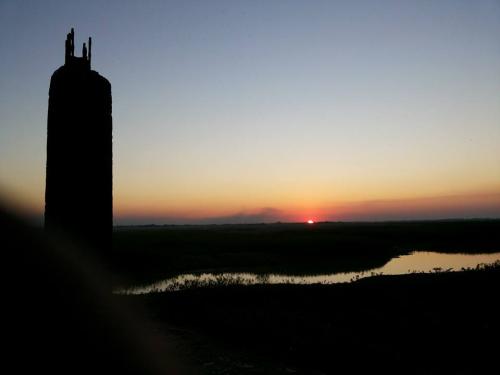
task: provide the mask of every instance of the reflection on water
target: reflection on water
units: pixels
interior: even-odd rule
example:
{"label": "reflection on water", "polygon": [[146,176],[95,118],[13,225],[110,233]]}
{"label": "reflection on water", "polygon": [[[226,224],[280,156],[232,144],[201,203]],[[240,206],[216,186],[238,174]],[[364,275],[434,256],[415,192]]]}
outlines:
{"label": "reflection on water", "polygon": [[278,274],[268,274],[262,275],[250,273],[212,273],[186,274],[157,282],[150,285],[119,291],[119,293],[132,294],[145,294],[155,292],[172,291],[194,287],[227,284],[243,284],[247,285],[254,284],[327,284],[349,282],[362,278],[381,274],[388,275],[406,274],[416,272],[459,271],[465,268],[474,268],[482,264],[490,264],[500,260],[500,253],[484,254],[449,254],[419,251],[393,258],[382,267],[360,272],[336,273],[332,274],[299,276]]}

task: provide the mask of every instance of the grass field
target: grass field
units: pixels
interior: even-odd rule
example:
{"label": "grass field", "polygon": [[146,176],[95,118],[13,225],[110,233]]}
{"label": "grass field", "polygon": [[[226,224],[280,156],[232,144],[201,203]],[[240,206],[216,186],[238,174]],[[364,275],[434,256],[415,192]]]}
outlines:
{"label": "grass field", "polygon": [[381,266],[395,256],[415,250],[428,250],[444,252],[463,252],[467,253],[494,252],[500,250],[500,220],[464,220],[460,221],[387,222],[379,223],[355,223],[277,224],[182,226],[117,227],[114,231],[113,263],[117,271],[131,282],[148,282],[182,273],[204,270],[216,271],[248,271],[260,273],[312,274],[366,270]]}
{"label": "grass field", "polygon": [[[196,374],[334,374],[338,373],[443,374],[489,373],[498,350],[500,304],[497,296],[500,283],[500,266],[496,265],[480,270],[394,276],[377,276],[347,284],[325,285],[216,285],[166,293],[117,297],[144,307],[160,334],[177,344],[184,362],[191,364]],[[459,221],[290,224],[120,227],[114,230],[114,253],[116,269],[133,284],[155,280],[182,273],[204,270],[225,271],[280,272],[290,274],[308,274],[363,270],[383,265],[393,257],[416,249],[453,253],[473,253],[496,252],[500,251],[500,220]]]}

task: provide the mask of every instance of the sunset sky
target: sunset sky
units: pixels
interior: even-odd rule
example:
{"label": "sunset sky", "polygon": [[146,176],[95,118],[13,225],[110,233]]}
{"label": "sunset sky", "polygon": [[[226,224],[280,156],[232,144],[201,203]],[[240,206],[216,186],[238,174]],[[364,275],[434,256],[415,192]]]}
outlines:
{"label": "sunset sky", "polygon": [[64,63],[64,41],[71,26],[75,28],[76,55],[81,56],[81,44],[92,35],[92,68],[111,81],[113,98],[114,196],[115,224],[176,223],[221,223],[323,220],[385,220],[480,217],[500,217],[500,1],[406,1],[72,1],[1,1],[0,11],[0,195],[3,202],[41,219],[44,203],[48,88],[52,72]]}

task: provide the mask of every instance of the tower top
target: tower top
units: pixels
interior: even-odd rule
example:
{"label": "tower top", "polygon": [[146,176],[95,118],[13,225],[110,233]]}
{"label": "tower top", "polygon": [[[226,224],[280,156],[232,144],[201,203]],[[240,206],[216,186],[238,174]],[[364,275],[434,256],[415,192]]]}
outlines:
{"label": "tower top", "polygon": [[65,65],[67,66],[82,67],[90,70],[91,66],[91,52],[92,40],[89,36],[88,43],[88,51],[86,43],[83,43],[82,53],[82,57],[76,57],[74,54],[74,28],[71,28],[71,32],[67,34],[67,37],[65,43]]}

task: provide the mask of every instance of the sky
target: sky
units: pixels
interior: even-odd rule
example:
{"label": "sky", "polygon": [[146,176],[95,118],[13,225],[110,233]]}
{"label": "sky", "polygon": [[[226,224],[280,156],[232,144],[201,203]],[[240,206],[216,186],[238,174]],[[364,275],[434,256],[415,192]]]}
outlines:
{"label": "sky", "polygon": [[317,220],[322,221],[437,219],[441,218],[500,217],[500,2],[476,0],[388,1],[236,1],[0,1],[0,196],[3,203],[41,221],[44,205],[48,88],[52,72],[64,63],[64,42],[68,31],[74,26],[77,48],[92,35],[92,67],[111,82],[113,99],[113,199],[115,224],[182,223],[232,223]]}

